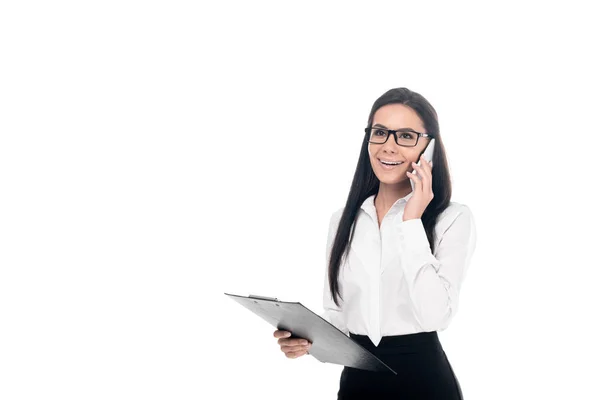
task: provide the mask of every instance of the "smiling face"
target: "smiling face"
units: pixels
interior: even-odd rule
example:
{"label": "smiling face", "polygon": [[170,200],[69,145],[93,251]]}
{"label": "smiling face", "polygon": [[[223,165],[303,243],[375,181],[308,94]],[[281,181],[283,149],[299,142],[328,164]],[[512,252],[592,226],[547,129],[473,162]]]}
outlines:
{"label": "smiling face", "polygon": [[[405,172],[414,170],[411,162],[418,162],[418,158],[421,153],[426,147],[430,139],[429,138],[419,137],[417,146],[411,147],[406,147],[398,145],[395,141],[392,134],[385,143],[381,144],[368,143],[369,156],[372,168],[375,174],[382,184],[401,184],[410,187],[409,179]],[[389,104],[378,108],[373,117],[372,127],[377,127],[394,130],[404,128],[409,128],[420,133],[427,133],[419,116],[412,108],[401,104]],[[403,162],[400,165],[389,167],[383,165],[380,160],[396,162]],[[402,132],[398,132],[397,135],[402,135]]]}

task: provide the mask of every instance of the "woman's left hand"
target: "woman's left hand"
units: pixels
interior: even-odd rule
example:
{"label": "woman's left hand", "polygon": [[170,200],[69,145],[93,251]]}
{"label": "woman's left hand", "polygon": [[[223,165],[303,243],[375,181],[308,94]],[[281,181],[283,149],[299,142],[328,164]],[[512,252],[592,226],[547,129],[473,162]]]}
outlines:
{"label": "woman's left hand", "polygon": [[426,208],[433,198],[434,196],[432,188],[432,168],[430,163],[422,157],[421,167],[412,162],[412,166],[417,172],[418,176],[407,170],[408,177],[414,181],[414,192],[413,194],[407,203],[404,210],[403,221],[410,219],[420,219]]}

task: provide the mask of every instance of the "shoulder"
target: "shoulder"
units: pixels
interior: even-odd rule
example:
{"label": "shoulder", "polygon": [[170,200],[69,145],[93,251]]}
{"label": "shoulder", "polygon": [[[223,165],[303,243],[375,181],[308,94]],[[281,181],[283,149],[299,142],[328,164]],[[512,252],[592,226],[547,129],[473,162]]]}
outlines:
{"label": "shoulder", "polygon": [[333,220],[338,219],[338,220],[340,219],[343,212],[345,208],[344,206],[343,206],[339,208],[332,213],[331,218]]}
{"label": "shoulder", "polygon": [[471,212],[470,208],[466,204],[452,201],[451,200],[445,210],[440,213],[440,218],[450,218],[458,216],[458,215],[467,213],[470,214]]}
{"label": "shoulder", "polygon": [[440,233],[446,232],[448,228],[454,224],[469,225],[473,225],[473,215],[469,206],[462,203],[451,201],[445,210],[439,214],[436,224],[436,230]]}
{"label": "shoulder", "polygon": [[330,228],[336,227],[338,226],[345,207],[340,207],[331,214],[329,222]]}

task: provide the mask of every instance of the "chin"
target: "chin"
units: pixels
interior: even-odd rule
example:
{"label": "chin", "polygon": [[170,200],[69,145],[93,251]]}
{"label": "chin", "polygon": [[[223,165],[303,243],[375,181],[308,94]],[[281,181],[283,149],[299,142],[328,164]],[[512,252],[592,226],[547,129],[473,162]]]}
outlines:
{"label": "chin", "polygon": [[391,184],[389,185],[402,183],[404,181],[409,179],[408,177],[400,176],[394,176],[382,174],[375,173],[376,176],[381,183],[389,184]]}
{"label": "chin", "polygon": [[394,179],[393,177],[385,177],[382,179],[378,177],[380,182],[385,184],[392,185],[397,185],[402,183],[406,179],[398,178]]}

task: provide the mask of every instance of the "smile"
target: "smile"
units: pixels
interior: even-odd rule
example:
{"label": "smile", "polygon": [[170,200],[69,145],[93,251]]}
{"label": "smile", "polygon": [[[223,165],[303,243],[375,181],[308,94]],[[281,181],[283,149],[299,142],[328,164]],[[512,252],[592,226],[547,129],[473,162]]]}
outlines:
{"label": "smile", "polygon": [[394,164],[387,164],[382,161],[378,159],[379,163],[382,167],[384,169],[389,170],[393,169],[398,166],[403,164],[403,162],[399,162]]}

